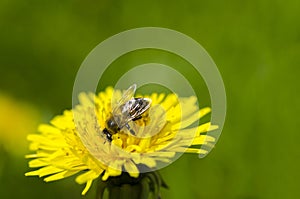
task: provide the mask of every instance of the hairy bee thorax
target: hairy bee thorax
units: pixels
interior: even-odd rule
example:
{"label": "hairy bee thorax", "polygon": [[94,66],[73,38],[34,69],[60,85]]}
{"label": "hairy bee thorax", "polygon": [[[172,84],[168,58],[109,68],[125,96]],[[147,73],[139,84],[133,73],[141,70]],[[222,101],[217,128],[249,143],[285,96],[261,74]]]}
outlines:
{"label": "hairy bee thorax", "polygon": [[117,133],[120,129],[117,123],[114,118],[115,117],[110,117],[106,122],[106,127],[109,132],[109,133],[113,134]]}

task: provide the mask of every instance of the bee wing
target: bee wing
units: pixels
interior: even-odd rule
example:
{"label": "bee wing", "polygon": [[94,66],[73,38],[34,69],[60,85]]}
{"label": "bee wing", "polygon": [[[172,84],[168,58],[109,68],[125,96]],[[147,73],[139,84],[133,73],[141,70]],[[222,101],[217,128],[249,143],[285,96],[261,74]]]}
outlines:
{"label": "bee wing", "polygon": [[136,84],[134,84],[128,88],[123,94],[120,99],[116,100],[113,99],[112,102],[112,113],[115,120],[120,128],[124,126],[131,118],[130,113],[127,111],[123,111],[126,110],[126,103],[132,99],[136,90]]}
{"label": "bee wing", "polygon": [[121,128],[130,121],[131,121],[137,118],[143,114],[144,112],[150,108],[152,100],[148,98],[133,98],[125,103],[121,108],[121,114],[118,116],[119,120],[118,126]]}
{"label": "bee wing", "polygon": [[128,101],[132,99],[136,90],[136,84],[134,84],[128,88],[123,94],[121,98],[114,103],[112,105],[113,114],[116,114],[121,113],[122,109],[122,106]]}
{"label": "bee wing", "polygon": [[137,133],[137,136],[140,137],[149,137],[153,136],[161,131],[167,123],[166,118],[166,112],[164,108],[160,105],[158,104],[154,106],[152,106],[149,110],[149,122],[146,126],[142,126],[142,127],[136,124],[134,124],[134,128]]}

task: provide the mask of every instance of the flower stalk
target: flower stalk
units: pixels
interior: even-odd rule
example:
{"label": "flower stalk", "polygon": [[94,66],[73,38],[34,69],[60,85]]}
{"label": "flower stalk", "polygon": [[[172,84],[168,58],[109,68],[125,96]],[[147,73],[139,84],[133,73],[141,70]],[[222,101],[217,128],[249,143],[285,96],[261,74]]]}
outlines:
{"label": "flower stalk", "polygon": [[96,199],[104,199],[105,195],[105,190],[109,191],[108,192],[108,199],[129,199],[127,198],[136,199],[161,199],[160,190],[161,187],[168,188],[168,187],[157,170],[152,172],[144,173],[140,174],[138,178],[134,178],[130,177],[128,173],[124,172],[119,176],[111,177],[106,181],[99,179],[98,183]]}

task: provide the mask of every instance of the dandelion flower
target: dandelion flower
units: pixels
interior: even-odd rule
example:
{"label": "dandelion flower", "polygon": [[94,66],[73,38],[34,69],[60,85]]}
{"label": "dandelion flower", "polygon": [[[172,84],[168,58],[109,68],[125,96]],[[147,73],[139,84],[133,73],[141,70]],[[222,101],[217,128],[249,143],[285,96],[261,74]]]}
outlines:
{"label": "dandelion flower", "polygon": [[[210,108],[203,108],[199,110],[196,105],[196,97],[179,98],[174,94],[160,94],[154,93],[148,96],[143,96],[152,100],[151,108],[143,114],[141,119],[135,121],[130,124],[136,133],[136,135],[132,135],[127,128],[123,128],[112,136],[112,141],[108,141],[102,131],[106,126],[106,122],[112,115],[112,108],[113,98],[117,99],[122,95],[121,91],[108,87],[105,91],[95,95],[91,93],[80,93],[79,98],[80,104],[73,109],[64,111],[63,115],[57,116],[51,120],[50,124],[43,124],[39,126],[38,130],[41,134],[30,134],[27,138],[30,142],[30,149],[35,153],[25,156],[32,159],[29,163],[29,167],[37,169],[24,174],[27,176],[36,176],[43,177],[46,182],[58,180],[77,174],[76,182],[80,184],[86,184],[85,188],[82,192],[83,196],[89,189],[93,181],[100,177],[104,183],[111,178],[116,178],[125,173],[131,178],[140,178],[145,172],[154,171],[163,165],[170,164],[178,154],[186,152],[191,153],[204,154],[208,152],[204,149],[199,148],[200,145],[205,145],[212,146],[215,139],[205,133],[218,127],[210,124],[210,122],[199,125],[193,125],[201,118],[210,112]],[[160,112],[152,110],[164,110]],[[153,107],[161,107],[158,109]]]}

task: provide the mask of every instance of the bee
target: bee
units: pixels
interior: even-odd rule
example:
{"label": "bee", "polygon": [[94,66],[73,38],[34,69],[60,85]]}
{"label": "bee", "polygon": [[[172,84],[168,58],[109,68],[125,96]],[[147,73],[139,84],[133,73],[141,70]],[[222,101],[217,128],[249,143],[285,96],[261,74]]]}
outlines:
{"label": "bee", "polygon": [[104,128],[102,132],[106,137],[106,138],[110,143],[112,140],[112,136],[125,127],[127,128],[132,135],[135,135],[135,133],[131,128],[128,123],[131,121],[135,121],[142,118],[142,114],[150,108],[152,100],[148,98],[135,98],[133,97],[135,93],[136,89],[136,84],[134,84],[128,88],[124,93],[121,98],[116,104],[116,105],[112,107],[112,116],[106,120],[106,128]]}

